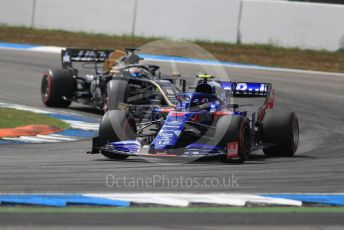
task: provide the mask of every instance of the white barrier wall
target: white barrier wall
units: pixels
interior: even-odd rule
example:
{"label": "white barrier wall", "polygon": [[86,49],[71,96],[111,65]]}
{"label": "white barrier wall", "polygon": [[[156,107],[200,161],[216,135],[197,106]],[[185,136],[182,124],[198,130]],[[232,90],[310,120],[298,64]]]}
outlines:
{"label": "white barrier wall", "polygon": [[245,44],[270,44],[287,47],[296,47],[310,49],[336,50],[344,47],[344,5],[318,4],[283,1],[263,0],[100,0],[96,1],[92,0],[0,0],[0,24],[17,25],[37,28],[56,29],[109,34],[147,36],[195,40],[221,41],[235,43],[238,39]]}
{"label": "white barrier wall", "polygon": [[139,0],[138,3],[135,31],[135,35],[144,36],[161,36],[169,38],[184,39],[189,39],[193,40],[197,39],[215,41],[219,41],[236,42],[238,25],[240,0],[168,0]]}
{"label": "white barrier wall", "polygon": [[344,5],[320,4],[316,4],[289,2],[261,1],[245,0],[243,4],[243,8],[240,28],[241,34],[241,39],[242,43],[248,43],[271,44],[286,47],[299,47],[309,49],[317,49],[336,50],[341,47],[344,48]]}
{"label": "white barrier wall", "polygon": [[115,34],[132,34],[132,29],[134,14],[134,6],[135,0],[100,0],[96,1],[88,0],[37,0],[34,27],[39,28],[56,29],[60,29],[72,31],[80,31],[96,33]]}
{"label": "white barrier wall", "polygon": [[30,27],[32,22],[33,12],[33,0],[0,0],[0,24],[4,24],[18,26],[23,26]]}

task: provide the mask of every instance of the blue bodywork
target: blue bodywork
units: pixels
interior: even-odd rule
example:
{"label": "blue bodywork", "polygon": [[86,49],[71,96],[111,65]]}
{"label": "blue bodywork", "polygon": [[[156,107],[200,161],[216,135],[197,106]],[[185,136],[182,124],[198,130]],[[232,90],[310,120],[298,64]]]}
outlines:
{"label": "blue bodywork", "polygon": [[[224,147],[209,145],[205,143],[194,142],[190,139],[189,144],[183,135],[188,129],[187,125],[199,125],[202,127],[208,127],[212,126],[217,118],[222,115],[238,115],[246,117],[247,111],[240,112],[231,109],[229,102],[230,96],[257,96],[265,97],[268,92],[268,83],[254,83],[246,82],[240,83],[236,82],[214,81],[208,81],[199,84],[207,84],[209,89],[209,93],[197,92],[188,92],[176,95],[178,103],[175,108],[168,112],[168,113],[155,137],[149,145],[143,146],[139,139],[135,140],[108,143],[106,149],[116,153],[131,155],[150,154],[158,153],[175,154],[183,156],[217,155],[227,153]],[[165,108],[155,108],[152,112],[152,122],[157,115]],[[208,129],[204,128],[199,128],[197,135],[201,137],[207,133]],[[181,153],[174,151],[182,149]]]}
{"label": "blue bodywork", "polygon": [[230,90],[233,92],[233,96],[251,96],[249,95],[256,96],[266,96],[268,92],[268,83],[264,83],[244,82],[233,82],[219,81],[219,82],[224,90]]}

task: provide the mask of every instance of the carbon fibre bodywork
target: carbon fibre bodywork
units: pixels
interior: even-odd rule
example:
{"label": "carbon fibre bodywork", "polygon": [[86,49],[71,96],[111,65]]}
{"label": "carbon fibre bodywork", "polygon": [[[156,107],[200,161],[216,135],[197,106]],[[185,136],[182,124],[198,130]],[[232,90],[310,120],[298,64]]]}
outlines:
{"label": "carbon fibre bodywork", "polygon": [[46,106],[57,107],[65,107],[69,106],[71,102],[75,102],[85,104],[106,111],[110,109],[118,109],[119,104],[149,104],[151,100],[157,100],[163,106],[175,106],[176,102],[175,97],[176,91],[181,92],[185,90],[185,80],[179,79],[177,87],[177,80],[173,77],[159,72],[159,66],[146,64],[140,64],[142,59],[135,53],[136,49],[126,49],[126,52],[115,50],[100,50],[67,48],[61,52],[61,59],[62,69],[50,70],[44,73],[41,86],[42,101]]}

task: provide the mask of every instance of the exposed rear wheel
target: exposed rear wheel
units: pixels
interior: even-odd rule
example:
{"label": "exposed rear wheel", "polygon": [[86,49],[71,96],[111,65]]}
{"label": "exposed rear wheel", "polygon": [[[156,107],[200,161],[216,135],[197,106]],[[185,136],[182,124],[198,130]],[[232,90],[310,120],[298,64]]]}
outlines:
{"label": "exposed rear wheel", "polygon": [[297,149],[299,141],[299,125],[297,117],[294,112],[284,113],[279,111],[269,110],[265,116],[263,123],[263,142],[275,144],[273,146],[263,149],[264,154],[267,156],[286,156],[290,157],[294,155]]}
{"label": "exposed rear wheel", "polygon": [[71,72],[65,69],[55,70],[46,72],[42,78],[41,87],[41,94],[42,100],[45,105],[49,107],[67,107],[71,104],[71,100],[69,100],[73,97],[74,85],[74,81],[73,76]]}

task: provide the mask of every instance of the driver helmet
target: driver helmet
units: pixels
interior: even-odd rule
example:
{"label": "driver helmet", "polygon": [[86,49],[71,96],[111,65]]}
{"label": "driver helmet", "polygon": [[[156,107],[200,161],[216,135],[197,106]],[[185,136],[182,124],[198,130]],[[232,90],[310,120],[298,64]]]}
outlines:
{"label": "driver helmet", "polygon": [[129,72],[130,76],[135,77],[148,77],[148,73],[149,74],[147,70],[143,68],[137,67],[131,67],[129,70]]}
{"label": "driver helmet", "polygon": [[199,93],[203,93],[215,95],[216,93],[215,87],[214,86],[207,83],[201,83],[199,84],[198,84],[195,90],[195,92]]}

